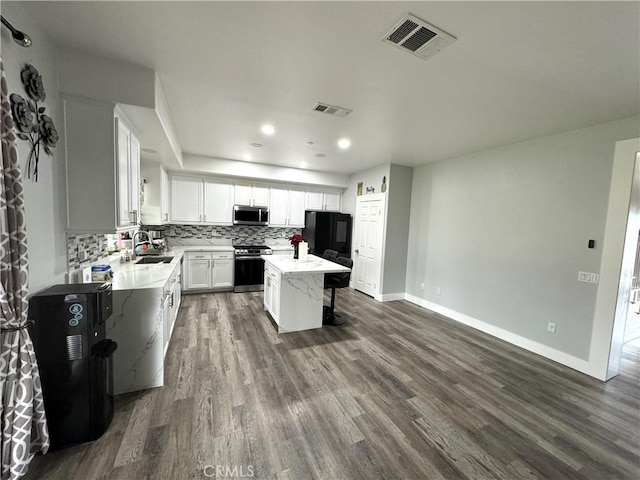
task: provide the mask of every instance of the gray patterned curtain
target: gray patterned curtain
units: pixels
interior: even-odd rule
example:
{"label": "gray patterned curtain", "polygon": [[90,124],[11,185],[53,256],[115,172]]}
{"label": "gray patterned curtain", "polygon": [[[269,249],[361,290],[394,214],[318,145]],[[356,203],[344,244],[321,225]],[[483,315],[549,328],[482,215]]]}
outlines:
{"label": "gray patterned curtain", "polygon": [[26,328],[28,303],[27,299],[28,275],[27,247],[22,184],[15,135],[3,65],[0,57],[1,91],[1,122],[2,166],[0,173],[0,325],[1,332],[0,359],[1,472],[1,480],[14,480],[24,476],[33,457],[39,451],[46,453],[50,445],[39,374],[32,342]]}

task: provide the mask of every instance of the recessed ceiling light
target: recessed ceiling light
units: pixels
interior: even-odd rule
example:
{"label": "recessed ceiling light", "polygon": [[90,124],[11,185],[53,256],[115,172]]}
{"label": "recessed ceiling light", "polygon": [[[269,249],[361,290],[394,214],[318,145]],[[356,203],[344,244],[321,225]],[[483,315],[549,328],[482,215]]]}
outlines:
{"label": "recessed ceiling light", "polygon": [[252,160],[252,158],[251,154],[247,154],[249,153],[243,155],[243,159],[246,161],[248,161]]}
{"label": "recessed ceiling light", "polygon": [[261,143],[253,142],[255,143],[251,143],[250,145],[255,148],[261,148],[263,145]]}
{"label": "recessed ceiling light", "polygon": [[349,148],[351,143],[349,139],[345,138],[343,138],[338,141],[338,146],[342,149],[347,149]]}
{"label": "recessed ceiling light", "polygon": [[153,154],[159,153],[156,150],[149,148],[142,148],[142,151],[146,153]]}
{"label": "recessed ceiling light", "polygon": [[306,168],[307,166],[307,162],[303,161],[301,162],[300,162],[299,166],[302,168]]}
{"label": "recessed ceiling light", "polygon": [[322,153],[316,153],[315,156],[319,158],[327,157],[326,156],[326,154]]}
{"label": "recessed ceiling light", "polygon": [[261,131],[266,135],[273,135],[275,131],[275,128],[270,124],[266,124],[261,127]]}
{"label": "recessed ceiling light", "polygon": [[315,142],[309,141],[306,143],[308,146],[312,146],[314,143]]}

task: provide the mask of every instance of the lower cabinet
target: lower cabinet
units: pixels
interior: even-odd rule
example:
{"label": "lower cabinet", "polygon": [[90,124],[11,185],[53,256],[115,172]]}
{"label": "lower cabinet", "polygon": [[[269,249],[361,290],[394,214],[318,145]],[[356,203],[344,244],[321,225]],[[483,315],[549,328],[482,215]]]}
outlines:
{"label": "lower cabinet", "polygon": [[224,290],[229,290],[233,289],[234,277],[234,257],[233,252],[216,252],[192,251],[185,254],[184,270],[183,274],[185,279],[184,290],[189,291]]}
{"label": "lower cabinet", "polygon": [[178,312],[181,302],[181,272],[179,266],[173,273],[165,286],[162,303],[164,338],[164,355],[166,356],[170,339],[177,319]]}
{"label": "lower cabinet", "polygon": [[280,321],[279,315],[280,309],[280,272],[269,266],[269,264],[265,262],[264,285],[264,307],[271,315],[275,322],[279,325]]}

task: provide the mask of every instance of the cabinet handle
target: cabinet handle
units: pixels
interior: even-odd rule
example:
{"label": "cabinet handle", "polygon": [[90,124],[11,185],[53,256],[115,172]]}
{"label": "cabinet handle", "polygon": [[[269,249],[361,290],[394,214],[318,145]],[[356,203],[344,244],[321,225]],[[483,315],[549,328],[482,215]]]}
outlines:
{"label": "cabinet handle", "polygon": [[171,308],[174,306],[174,293],[172,292],[170,296],[170,300],[169,305]]}
{"label": "cabinet handle", "polygon": [[166,213],[164,214],[165,218],[165,221],[168,221],[168,213]]}
{"label": "cabinet handle", "polygon": [[131,210],[131,214],[133,218],[133,224],[136,225],[137,225],[138,221],[137,216],[137,210],[133,210],[132,212]]}

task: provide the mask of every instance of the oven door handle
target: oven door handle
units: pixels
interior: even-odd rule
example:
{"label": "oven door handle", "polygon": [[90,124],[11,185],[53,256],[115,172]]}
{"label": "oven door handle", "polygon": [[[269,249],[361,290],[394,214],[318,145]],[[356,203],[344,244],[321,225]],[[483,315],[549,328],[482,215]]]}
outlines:
{"label": "oven door handle", "polygon": [[259,256],[240,256],[242,257],[237,256],[236,255],[235,260],[244,260],[242,261],[251,260],[264,260]]}

